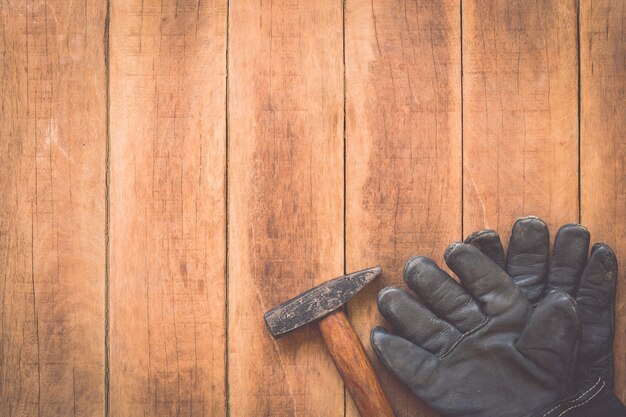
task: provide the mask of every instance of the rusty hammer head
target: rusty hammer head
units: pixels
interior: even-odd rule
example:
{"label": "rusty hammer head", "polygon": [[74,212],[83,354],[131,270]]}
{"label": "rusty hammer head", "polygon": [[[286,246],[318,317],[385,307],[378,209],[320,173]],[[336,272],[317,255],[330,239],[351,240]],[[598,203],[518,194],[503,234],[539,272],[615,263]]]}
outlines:
{"label": "rusty hammer head", "polygon": [[336,278],[321,284],[281,304],[267,312],[263,317],[271,334],[277,338],[294,329],[323,317],[337,309],[347,302],[358,292],[381,273],[382,267],[374,267]]}

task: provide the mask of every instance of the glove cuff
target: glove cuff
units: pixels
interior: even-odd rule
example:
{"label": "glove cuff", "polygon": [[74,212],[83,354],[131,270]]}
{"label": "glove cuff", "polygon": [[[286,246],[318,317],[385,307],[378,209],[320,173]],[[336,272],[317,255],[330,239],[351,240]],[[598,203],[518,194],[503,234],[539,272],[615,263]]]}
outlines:
{"label": "glove cuff", "polygon": [[600,378],[596,378],[588,388],[581,391],[575,395],[565,399],[538,413],[532,415],[532,417],[592,417],[603,416],[626,417],[626,408],[608,387],[606,382]]}

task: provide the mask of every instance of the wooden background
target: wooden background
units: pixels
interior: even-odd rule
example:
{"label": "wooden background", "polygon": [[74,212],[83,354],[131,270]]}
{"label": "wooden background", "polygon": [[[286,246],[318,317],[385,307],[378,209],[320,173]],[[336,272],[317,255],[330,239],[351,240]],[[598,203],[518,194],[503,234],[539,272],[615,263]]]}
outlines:
{"label": "wooden background", "polygon": [[[348,305],[349,315],[371,354],[367,339],[370,328],[381,321],[373,299],[383,284],[401,284],[401,269],[408,256],[423,253],[440,261],[446,244],[482,227],[498,228],[506,237],[515,217],[535,213],[548,221],[552,231],[565,222],[582,222],[590,228],[594,241],[604,240],[615,248],[626,272],[626,1],[419,0],[208,0],[0,0],[0,415],[5,416],[357,416],[314,328],[304,328],[277,342],[264,329],[262,313],[280,301],[341,273],[382,263],[385,275]],[[621,282],[618,297],[616,347],[617,394],[626,400],[626,284]],[[432,415],[374,361],[400,417]]]}

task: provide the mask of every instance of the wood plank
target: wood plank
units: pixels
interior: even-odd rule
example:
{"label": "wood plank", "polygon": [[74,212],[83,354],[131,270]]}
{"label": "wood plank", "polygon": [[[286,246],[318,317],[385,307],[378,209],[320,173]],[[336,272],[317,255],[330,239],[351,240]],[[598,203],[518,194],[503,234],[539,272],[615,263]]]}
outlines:
{"label": "wood plank", "polygon": [[106,4],[96,1],[72,2],[50,0],[46,1],[0,1],[0,188],[0,267],[3,277],[0,282],[0,413],[5,416],[96,416],[104,413],[104,324],[105,229],[106,70],[104,41]]}
{"label": "wood plank", "polygon": [[481,0],[463,4],[463,45],[464,235],[484,227],[497,228],[507,242],[513,221],[520,216],[534,214],[546,220],[554,233],[561,224],[578,221],[577,32],[577,4],[575,0],[562,1],[512,2],[501,0]]}
{"label": "wood plank", "polygon": [[110,415],[115,416],[151,415],[224,416],[226,411],[225,390],[225,153],[226,149],[225,118],[226,1],[114,0],[111,4],[110,132],[111,136],[110,175]]}
{"label": "wood plank", "polygon": [[[405,286],[402,277],[403,264],[412,256],[419,254],[429,256],[440,262],[446,245],[461,237],[461,120],[460,3],[456,0],[433,2],[424,0],[400,2],[384,0],[370,1],[348,0],[346,4],[346,103],[347,177],[346,194],[347,214],[346,261],[349,271],[381,263],[384,269],[383,276],[349,304],[350,316],[374,363],[399,417],[433,415],[390,375],[373,355],[369,341],[369,333],[372,327],[383,320],[377,311],[375,297],[380,288],[387,285]],[[349,407],[348,416],[357,416],[356,409]]]}
{"label": "wood plank", "polygon": [[229,361],[230,416],[344,416],[343,386],[322,343],[319,331],[313,326],[303,327],[277,341],[272,339],[263,322],[263,313],[275,305],[343,272],[343,152],[342,13],[341,2],[326,0],[313,2],[285,0],[269,2],[230,1],[229,72]]}
{"label": "wood plank", "polygon": [[581,221],[590,228],[594,241],[605,241],[613,247],[617,254],[620,273],[616,303],[616,329],[615,350],[616,392],[622,401],[626,401],[626,284],[624,280],[626,268],[626,185],[626,109],[624,105],[626,97],[626,39],[624,35],[624,22],[626,18],[626,8],[623,2],[617,4],[606,1],[594,1],[584,0],[580,6],[581,108]]}

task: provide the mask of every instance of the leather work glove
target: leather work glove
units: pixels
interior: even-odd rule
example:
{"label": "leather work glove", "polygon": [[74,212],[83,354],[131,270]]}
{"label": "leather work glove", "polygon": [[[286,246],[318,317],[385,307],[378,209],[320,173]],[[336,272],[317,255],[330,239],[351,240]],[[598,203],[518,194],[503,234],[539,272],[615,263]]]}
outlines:
{"label": "leather work glove", "polygon": [[[626,409],[613,393],[613,353],[615,294],[617,275],[617,259],[611,248],[602,242],[594,245],[588,258],[590,234],[583,225],[569,224],[562,226],[556,234],[551,259],[549,255],[549,233],[547,225],[537,217],[529,216],[518,219],[513,225],[507,257],[497,232],[493,230],[483,230],[470,234],[464,242],[474,245],[508,273],[534,306],[555,290],[568,293],[577,300],[581,329],[573,383],[578,395],[589,390],[598,392],[589,402],[575,409],[570,410],[568,416],[617,416],[626,415]],[[560,415],[555,410],[553,415]]]}
{"label": "leather work glove", "polygon": [[427,257],[414,257],[405,265],[404,280],[419,298],[420,302],[400,289],[387,287],[378,294],[378,308],[399,335],[394,335],[379,327],[372,329],[371,342],[375,352],[384,365],[441,416],[488,417],[552,416],[551,409],[560,407],[561,400],[570,408],[587,400],[587,396],[568,397],[567,387],[573,368],[579,324],[575,301],[567,293],[555,291],[542,298],[531,316],[531,304],[522,291],[502,269],[474,246],[455,242],[446,251],[444,257],[448,266],[460,278],[461,286]]}

